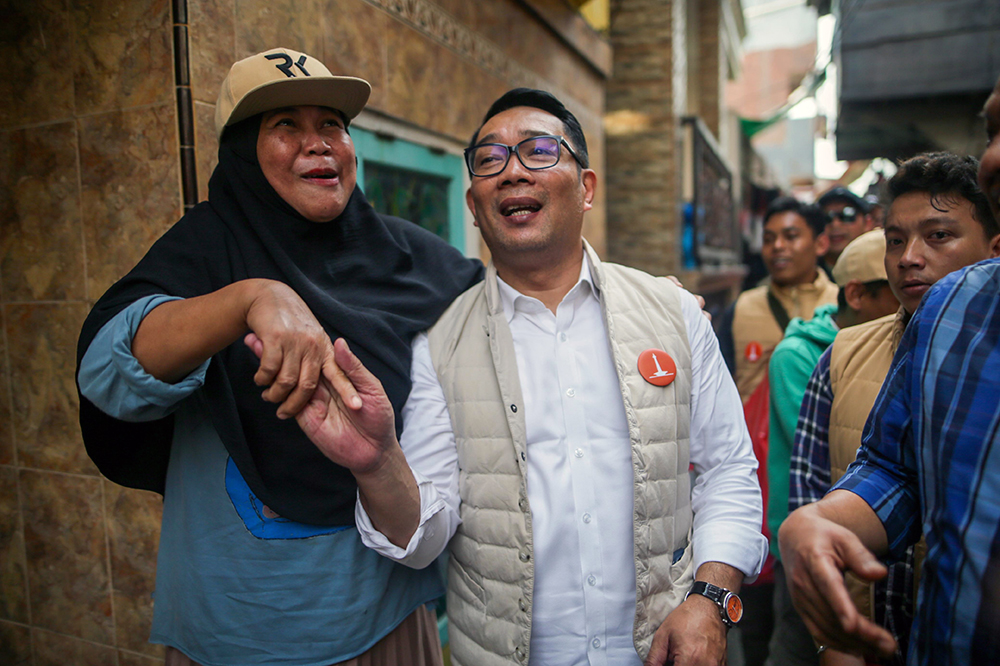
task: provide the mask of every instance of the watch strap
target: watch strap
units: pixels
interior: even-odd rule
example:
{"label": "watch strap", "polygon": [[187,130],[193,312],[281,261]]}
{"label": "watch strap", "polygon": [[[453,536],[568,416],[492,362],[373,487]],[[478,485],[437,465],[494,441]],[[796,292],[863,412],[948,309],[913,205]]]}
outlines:
{"label": "watch strap", "polygon": [[735,626],[742,617],[742,601],[739,596],[726,589],[704,581],[695,581],[685,598],[693,594],[704,596],[714,602],[719,608],[721,619],[728,627]]}

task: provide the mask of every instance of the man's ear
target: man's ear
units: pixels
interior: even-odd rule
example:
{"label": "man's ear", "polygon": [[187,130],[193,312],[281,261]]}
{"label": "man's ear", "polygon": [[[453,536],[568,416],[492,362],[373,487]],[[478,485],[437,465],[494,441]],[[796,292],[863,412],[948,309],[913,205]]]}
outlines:
{"label": "man's ear", "polygon": [[990,257],[993,258],[1000,257],[1000,233],[989,240],[989,245]]}
{"label": "man's ear", "polygon": [[474,226],[479,227],[477,216],[476,218],[476,210],[470,187],[466,192],[466,202],[469,209],[472,214]]}
{"label": "man's ear", "polygon": [[596,193],[597,181],[596,172],[591,169],[582,169],[581,173],[581,177],[584,193],[583,210],[587,211],[593,208],[593,200]]}
{"label": "man's ear", "polygon": [[828,237],[825,232],[816,236],[815,241],[816,256],[821,258],[826,255],[829,250],[830,245]]}
{"label": "man's ear", "polygon": [[845,301],[851,309],[857,312],[862,309],[862,300],[865,292],[865,288],[862,282],[858,280],[850,280],[844,288]]}

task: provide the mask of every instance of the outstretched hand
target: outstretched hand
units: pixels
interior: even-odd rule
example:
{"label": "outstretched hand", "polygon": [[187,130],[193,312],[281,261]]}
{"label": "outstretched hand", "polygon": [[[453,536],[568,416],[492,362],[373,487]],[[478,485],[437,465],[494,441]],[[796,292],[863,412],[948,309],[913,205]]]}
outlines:
{"label": "outstretched hand", "polygon": [[813,637],[823,645],[840,651],[861,654],[876,654],[887,658],[894,653],[897,646],[891,634],[859,613],[851,601],[842,573],[849,570],[865,580],[874,581],[885,577],[887,570],[854,532],[818,514],[811,505],[793,512],[781,527],[779,535],[783,564],[786,568],[788,584],[793,603]]}

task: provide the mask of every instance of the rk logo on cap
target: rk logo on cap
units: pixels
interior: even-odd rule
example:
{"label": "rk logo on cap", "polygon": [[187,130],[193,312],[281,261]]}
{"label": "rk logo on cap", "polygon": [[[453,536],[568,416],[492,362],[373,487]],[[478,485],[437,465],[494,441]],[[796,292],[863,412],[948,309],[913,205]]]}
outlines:
{"label": "rk logo on cap", "polygon": [[664,351],[657,349],[648,349],[641,353],[638,359],[638,369],[643,378],[648,382],[656,386],[668,386],[676,377],[676,365],[674,360]]}

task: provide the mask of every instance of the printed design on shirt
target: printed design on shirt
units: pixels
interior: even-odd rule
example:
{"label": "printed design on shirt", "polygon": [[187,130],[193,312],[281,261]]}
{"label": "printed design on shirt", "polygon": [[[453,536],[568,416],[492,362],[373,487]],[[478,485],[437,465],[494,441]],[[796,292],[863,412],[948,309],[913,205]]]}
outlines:
{"label": "printed design on shirt", "polygon": [[763,355],[763,350],[762,346],[759,342],[753,341],[748,343],[744,352],[746,360],[752,363],[757,362]]}
{"label": "printed design on shirt", "polygon": [[225,486],[233,505],[248,531],[255,537],[261,539],[299,539],[329,534],[347,529],[348,526],[321,526],[299,523],[280,516],[264,504],[252,491],[230,456],[227,460],[225,476]]}
{"label": "printed design on shirt", "polygon": [[643,378],[648,382],[656,386],[668,386],[676,377],[676,363],[665,351],[658,349],[647,349],[641,353],[638,359],[638,369]]}

